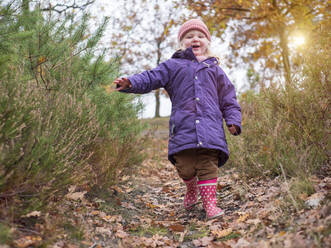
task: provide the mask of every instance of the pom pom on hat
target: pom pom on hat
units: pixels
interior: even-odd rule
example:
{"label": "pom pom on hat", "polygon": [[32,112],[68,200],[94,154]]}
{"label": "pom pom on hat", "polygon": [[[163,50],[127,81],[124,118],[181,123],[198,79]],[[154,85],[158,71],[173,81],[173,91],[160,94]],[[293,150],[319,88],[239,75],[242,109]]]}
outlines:
{"label": "pom pom on hat", "polygon": [[209,41],[211,40],[211,36],[207,27],[204,22],[199,19],[191,19],[187,21],[180,27],[180,29],[178,33],[178,40],[181,41],[181,40],[188,31],[193,30],[198,30],[205,34],[206,36]]}

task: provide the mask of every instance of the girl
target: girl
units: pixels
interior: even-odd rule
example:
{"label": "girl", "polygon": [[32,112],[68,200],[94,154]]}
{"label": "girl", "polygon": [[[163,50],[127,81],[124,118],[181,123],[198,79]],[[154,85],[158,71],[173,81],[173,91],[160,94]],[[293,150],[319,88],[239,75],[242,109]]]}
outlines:
{"label": "girl", "polygon": [[182,25],[178,34],[178,39],[181,49],[174,53],[170,59],[160,64],[157,68],[124,78],[119,78],[114,81],[118,91],[129,93],[147,93],[157,88],[164,87],[169,95],[172,105],[172,109],[169,124],[169,135],[168,158],[175,166],[179,175],[184,181],[187,187],[187,191],[184,200],[184,207],[189,210],[198,202],[198,190],[208,219],[218,217],[224,214],[222,210],[216,206],[216,188],[218,172],[218,167],[224,165],[229,156],[223,125],[223,117],[231,134],[238,135],[241,131],[241,110],[237,101],[234,87],[218,64],[218,60],[209,53],[211,36],[206,25],[200,19],[191,19]]}

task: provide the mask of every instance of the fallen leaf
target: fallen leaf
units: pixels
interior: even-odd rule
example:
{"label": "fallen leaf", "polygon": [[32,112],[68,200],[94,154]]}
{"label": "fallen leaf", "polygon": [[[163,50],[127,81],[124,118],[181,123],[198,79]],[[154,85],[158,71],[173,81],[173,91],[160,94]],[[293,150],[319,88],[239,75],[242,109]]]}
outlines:
{"label": "fallen leaf", "polygon": [[24,237],[23,237],[15,241],[14,242],[17,247],[21,248],[25,248],[32,245],[37,245],[37,243],[38,243],[43,239],[39,236],[26,236]]}
{"label": "fallen leaf", "polygon": [[192,241],[195,246],[199,247],[203,246],[204,247],[210,245],[211,241],[215,238],[211,237],[202,237],[204,238],[200,238],[196,240],[194,240]]}
{"label": "fallen leaf", "polygon": [[117,237],[122,239],[128,237],[129,235],[125,232],[121,230],[118,230],[115,235]]}
{"label": "fallen leaf", "polygon": [[34,211],[32,212],[27,214],[23,217],[40,217],[41,216],[41,212],[39,211]]}
{"label": "fallen leaf", "polygon": [[96,227],[96,233],[108,236],[111,236],[112,234],[111,230],[108,229],[103,227]]}
{"label": "fallen leaf", "polygon": [[208,246],[214,238],[212,237],[203,237],[202,239],[201,237],[202,246]]}
{"label": "fallen leaf", "polygon": [[82,200],[84,197],[84,196],[87,192],[88,191],[84,191],[80,192],[68,193],[68,194],[64,196],[67,198],[71,200],[75,200],[74,201],[78,200]]}
{"label": "fallen leaf", "polygon": [[103,216],[102,215],[101,219],[107,222],[113,222],[112,217],[113,216],[107,215]]}
{"label": "fallen leaf", "polygon": [[146,205],[147,207],[153,209],[157,207],[158,207],[158,206],[151,203],[148,203],[147,201]]}
{"label": "fallen leaf", "polygon": [[91,215],[95,216],[96,215],[100,215],[100,211],[95,210],[91,212]]}
{"label": "fallen leaf", "polygon": [[136,210],[137,209],[133,204],[126,202],[122,202],[121,206],[122,204],[122,207],[129,209]]}
{"label": "fallen leaf", "polygon": [[163,192],[167,193],[171,192],[171,187],[167,186],[163,186],[162,191]]}
{"label": "fallen leaf", "polygon": [[110,188],[114,189],[116,192],[123,193],[124,193],[122,189],[116,185],[115,185]]}
{"label": "fallen leaf", "polygon": [[229,229],[219,230],[212,230],[211,233],[218,238],[221,238],[227,236],[232,233],[232,228],[227,228]]}
{"label": "fallen leaf", "polygon": [[122,181],[126,181],[130,179],[130,176],[126,175],[122,177]]}
{"label": "fallen leaf", "polygon": [[238,222],[243,222],[247,220],[249,216],[249,214],[247,213],[242,215],[238,218],[237,222],[240,223]]}
{"label": "fallen leaf", "polygon": [[184,232],[185,228],[186,227],[180,224],[174,224],[172,226],[171,224],[168,228],[172,231],[177,232]]}
{"label": "fallen leaf", "polygon": [[225,242],[219,241],[213,241],[206,247],[209,248],[231,248],[231,246],[226,244]]}
{"label": "fallen leaf", "polygon": [[240,248],[249,247],[250,245],[250,243],[246,240],[244,238],[240,238],[234,246],[233,248]]}
{"label": "fallen leaf", "polygon": [[246,223],[251,224],[257,225],[262,222],[261,221],[260,219],[259,219],[248,219],[246,222]]}

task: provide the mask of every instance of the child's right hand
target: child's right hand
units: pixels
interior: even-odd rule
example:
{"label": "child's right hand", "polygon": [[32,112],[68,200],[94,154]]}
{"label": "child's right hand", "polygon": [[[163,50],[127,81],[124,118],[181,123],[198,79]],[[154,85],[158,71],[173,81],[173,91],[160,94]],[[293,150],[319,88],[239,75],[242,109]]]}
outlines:
{"label": "child's right hand", "polygon": [[131,88],[132,86],[131,82],[126,78],[124,77],[122,78],[117,78],[116,81],[115,79],[113,83],[117,85],[116,90],[117,91],[124,90],[128,88]]}

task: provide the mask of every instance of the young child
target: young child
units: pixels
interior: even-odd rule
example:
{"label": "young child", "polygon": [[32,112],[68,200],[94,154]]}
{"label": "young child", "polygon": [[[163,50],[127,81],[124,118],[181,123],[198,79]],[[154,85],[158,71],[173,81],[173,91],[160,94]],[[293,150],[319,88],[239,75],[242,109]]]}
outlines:
{"label": "young child", "polygon": [[234,87],[218,64],[218,60],[210,55],[210,34],[206,25],[199,19],[191,19],[182,25],[178,34],[178,39],[181,49],[174,53],[172,57],[154,69],[133,75],[127,78],[119,78],[114,81],[118,91],[129,93],[146,93],[164,86],[172,103],[172,109],[169,124],[169,135],[168,158],[175,166],[179,175],[184,181],[187,187],[187,191],[184,200],[184,207],[189,210],[198,200],[198,190],[202,199],[203,205],[208,219],[218,217],[224,214],[222,210],[216,206],[216,187],[219,167],[225,164],[229,156],[223,125],[223,117],[231,134],[238,136],[241,132],[241,110],[237,101]]}

